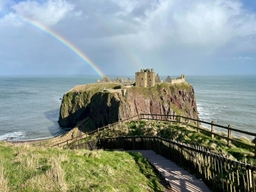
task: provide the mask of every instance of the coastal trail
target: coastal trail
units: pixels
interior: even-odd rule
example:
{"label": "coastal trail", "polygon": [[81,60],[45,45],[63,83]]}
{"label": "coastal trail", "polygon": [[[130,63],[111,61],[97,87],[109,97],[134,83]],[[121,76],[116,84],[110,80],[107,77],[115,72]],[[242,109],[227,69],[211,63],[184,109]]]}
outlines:
{"label": "coastal trail", "polygon": [[169,184],[171,187],[171,191],[174,192],[204,192],[209,192],[211,191],[202,180],[198,179],[193,175],[192,175],[187,171],[182,168],[173,162],[161,156],[156,154],[154,151],[150,150],[128,150],[131,152],[138,152],[142,154],[158,171],[165,179]]}

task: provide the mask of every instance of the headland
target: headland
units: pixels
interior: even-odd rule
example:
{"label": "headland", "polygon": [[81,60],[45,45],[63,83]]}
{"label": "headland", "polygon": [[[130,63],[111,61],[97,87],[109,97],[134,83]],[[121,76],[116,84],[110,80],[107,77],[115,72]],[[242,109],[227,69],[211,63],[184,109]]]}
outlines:
{"label": "headland", "polygon": [[184,115],[193,118],[198,118],[198,114],[195,95],[193,87],[185,81],[185,74],[173,80],[169,75],[165,80],[160,80],[159,75],[154,72],[154,69],[143,69],[135,73],[135,82],[128,78],[124,80],[121,78],[117,78],[112,81],[109,77],[105,77],[96,83],[76,86],[68,92],[63,95],[61,106],[60,108],[59,125],[63,127],[74,127],[80,121],[87,118],[87,120],[83,125],[84,129],[89,130],[95,129],[142,113],[153,114],[173,115],[175,114]]}

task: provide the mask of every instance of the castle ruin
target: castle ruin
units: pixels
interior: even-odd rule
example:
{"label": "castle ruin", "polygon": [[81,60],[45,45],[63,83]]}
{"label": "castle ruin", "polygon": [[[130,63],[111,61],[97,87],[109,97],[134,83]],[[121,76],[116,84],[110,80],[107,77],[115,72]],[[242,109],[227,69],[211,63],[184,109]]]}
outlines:
{"label": "castle ruin", "polygon": [[[155,75],[154,69],[141,69],[140,72],[136,72],[135,75],[135,85],[141,87],[152,87],[156,85],[154,84],[158,84],[163,82],[160,78],[158,74]],[[171,78],[169,75],[166,79],[165,82],[171,83],[172,84],[185,82],[185,75],[181,75],[181,76],[175,79],[171,79]]]}
{"label": "castle ruin", "polygon": [[155,76],[156,78],[155,74],[154,69],[144,69],[146,70],[142,69],[141,68],[140,72],[136,72],[135,74],[135,78],[136,86],[145,87],[153,87],[155,84]]}
{"label": "castle ruin", "polygon": [[154,69],[141,69],[140,71],[135,73],[135,82],[133,81],[129,78],[124,79],[117,77],[117,78],[112,80],[108,77],[103,77],[102,80],[98,80],[98,83],[119,83],[124,86],[127,87],[135,86],[144,87],[152,87],[160,83],[165,82],[173,84],[181,83],[186,82],[185,75],[181,75],[181,76],[174,79],[173,79],[169,76],[164,80],[166,81],[161,80],[158,74],[155,74]]}

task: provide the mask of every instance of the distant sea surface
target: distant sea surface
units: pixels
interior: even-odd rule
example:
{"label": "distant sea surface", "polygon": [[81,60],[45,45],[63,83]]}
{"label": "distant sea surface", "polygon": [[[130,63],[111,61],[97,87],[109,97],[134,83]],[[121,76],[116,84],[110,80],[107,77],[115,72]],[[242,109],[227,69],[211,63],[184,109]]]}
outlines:
{"label": "distant sea surface", "polygon": [[[63,94],[68,91],[76,85],[91,83],[97,82],[97,77],[90,76],[90,77],[83,76],[81,77],[0,77],[0,140],[25,140],[47,138],[53,137],[65,133],[65,130],[61,129],[58,125],[59,110]],[[188,76],[186,80],[194,87],[199,115],[200,119],[206,121],[213,121],[218,124],[225,125],[231,124],[235,128],[245,130],[252,132],[256,132],[256,76]]]}

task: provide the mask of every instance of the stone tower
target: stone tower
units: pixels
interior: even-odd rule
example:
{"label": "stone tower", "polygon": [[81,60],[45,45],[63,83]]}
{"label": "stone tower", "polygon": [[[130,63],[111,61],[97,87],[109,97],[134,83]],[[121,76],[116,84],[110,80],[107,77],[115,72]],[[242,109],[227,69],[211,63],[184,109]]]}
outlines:
{"label": "stone tower", "polygon": [[135,80],[136,82],[136,86],[145,87],[153,87],[155,84],[155,74],[154,69],[141,69],[140,72],[136,72],[135,76],[136,76]]}

